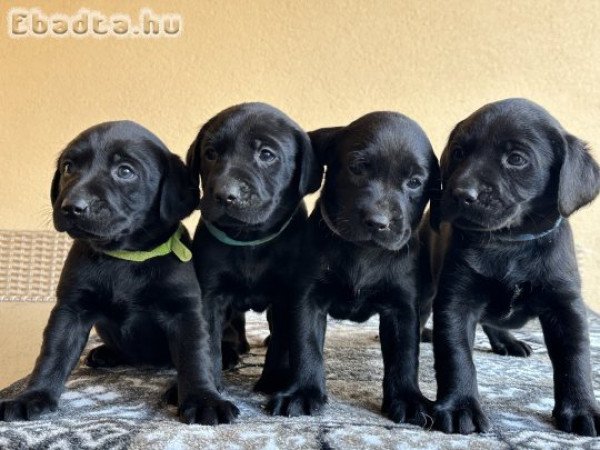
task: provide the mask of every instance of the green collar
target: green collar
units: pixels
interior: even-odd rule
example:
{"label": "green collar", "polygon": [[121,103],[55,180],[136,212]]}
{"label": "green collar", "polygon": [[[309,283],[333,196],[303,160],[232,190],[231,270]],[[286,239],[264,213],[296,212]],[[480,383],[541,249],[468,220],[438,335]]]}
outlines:
{"label": "green collar", "polygon": [[143,262],[149,259],[166,255],[173,253],[181,262],[189,262],[192,257],[191,251],[182,243],[180,239],[184,229],[182,224],[180,224],[177,230],[167,241],[148,251],[132,251],[124,250],[104,251],[105,254],[118,259],[136,262]]}
{"label": "green collar", "polygon": [[203,221],[211,235],[219,241],[224,244],[231,246],[243,247],[246,246],[257,246],[271,241],[277,238],[289,225],[294,217],[297,210],[295,210],[290,217],[281,227],[278,231],[263,238],[249,241],[242,241],[234,239],[229,236],[224,232],[208,221],[204,220]]}

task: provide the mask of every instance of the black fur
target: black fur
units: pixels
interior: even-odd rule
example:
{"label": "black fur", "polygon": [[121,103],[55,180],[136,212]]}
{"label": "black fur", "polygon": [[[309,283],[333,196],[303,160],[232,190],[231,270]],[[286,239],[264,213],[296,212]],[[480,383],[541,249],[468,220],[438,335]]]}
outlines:
{"label": "black fur", "polygon": [[[231,422],[238,413],[237,408],[218,394],[213,381],[208,357],[206,327],[201,315],[200,290],[192,264],[182,262],[172,254],[137,262],[118,259],[102,253],[107,250],[149,250],[166,241],[177,229],[182,219],[191,213],[198,203],[198,187],[190,184],[188,172],[182,161],[168,150],[156,136],[136,123],[123,121],[103,123],[88,129],[75,138],[60,155],[51,189],[54,223],[57,231],[65,231],[75,239],[64,266],[57,291],[57,301],[46,328],[41,352],[25,391],[14,399],[0,402],[0,420],[31,420],[48,411],[55,410],[66,380],[82,352],[93,325],[105,344],[90,352],[87,362],[92,367],[132,364],[174,365],[179,373],[179,415],[182,422],[210,424]],[[191,242],[187,233],[181,238],[188,246]]]}
{"label": "black fur", "polygon": [[[301,245],[307,216],[302,197],[318,189],[322,178],[322,167],[317,163],[307,134],[281,111],[263,103],[248,103],[226,109],[208,121],[202,128],[189,150],[187,158],[195,183],[200,178],[203,196],[200,203],[201,217],[193,241],[195,267],[204,295],[204,313],[209,326],[214,380],[220,385],[222,367],[232,367],[239,358],[238,353],[246,347],[243,335],[240,315],[249,310],[262,311],[270,307],[274,325],[272,335],[279,338],[269,347],[262,375],[255,388],[262,391],[273,391],[286,383],[288,370],[287,329],[280,325],[285,324],[291,299],[304,289],[298,284],[308,257]],[[279,231],[290,218],[290,223],[277,238],[259,245],[235,246],[224,244],[211,235],[206,226],[207,220],[235,240],[246,241],[261,239]]]}
{"label": "black fur", "polygon": [[[543,108],[525,99],[510,99],[486,105],[458,124],[452,132],[441,159],[443,194],[431,229],[423,236],[432,249],[431,261],[439,261],[433,268],[433,277],[440,280],[434,303],[434,323],[433,336],[438,393],[434,413],[434,427],[445,432],[466,433],[489,430],[490,423],[480,405],[472,349],[476,323],[480,322],[496,333],[506,333],[505,328],[518,328],[534,317],[540,319],[554,372],[555,407],[553,413],[558,428],[565,431],[594,436],[600,432],[600,410],[592,389],[589,340],[585,308],[581,295],[581,286],[568,216],[594,199],[600,188],[600,171],[583,142],[571,135]],[[517,240],[524,235],[539,236],[530,240]]]}
{"label": "black fur", "polygon": [[[294,307],[290,316],[290,360],[293,381],[290,387],[274,396],[270,403],[271,413],[287,415],[313,414],[321,410],[326,401],[325,373],[323,353],[327,316],[361,322],[376,314],[380,314],[380,337],[384,363],[383,401],[382,410],[394,421],[425,425],[429,401],[422,395],[418,385],[419,319],[418,237],[416,232],[425,207],[431,195],[439,190],[439,166],[428,139],[417,124],[399,113],[377,112],[363,116],[346,127],[323,129],[309,133],[320,161],[327,166],[326,178],[320,199],[309,219],[305,249],[311,256],[309,289]],[[271,345],[278,339],[274,334]]]}

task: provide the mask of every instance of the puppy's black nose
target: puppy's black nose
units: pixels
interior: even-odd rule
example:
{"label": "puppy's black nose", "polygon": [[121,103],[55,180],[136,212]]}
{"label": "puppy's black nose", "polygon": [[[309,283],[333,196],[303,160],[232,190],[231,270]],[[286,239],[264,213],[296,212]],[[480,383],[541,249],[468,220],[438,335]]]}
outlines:
{"label": "puppy's black nose", "polygon": [[478,190],[472,187],[466,188],[454,188],[452,192],[453,196],[458,202],[468,206],[474,203],[478,200],[479,195]]}
{"label": "puppy's black nose", "polygon": [[88,201],[83,198],[79,197],[74,199],[68,198],[64,199],[61,205],[61,211],[66,215],[81,216],[87,213],[89,209],[89,205]]}
{"label": "puppy's black nose", "polygon": [[379,213],[374,213],[366,216],[363,220],[365,225],[372,231],[381,232],[389,229],[390,223],[390,219],[386,215]]}
{"label": "puppy's black nose", "polygon": [[222,186],[216,189],[213,194],[215,199],[220,203],[226,205],[231,205],[239,202],[241,198],[242,193],[240,187],[234,184],[229,184],[231,185]]}

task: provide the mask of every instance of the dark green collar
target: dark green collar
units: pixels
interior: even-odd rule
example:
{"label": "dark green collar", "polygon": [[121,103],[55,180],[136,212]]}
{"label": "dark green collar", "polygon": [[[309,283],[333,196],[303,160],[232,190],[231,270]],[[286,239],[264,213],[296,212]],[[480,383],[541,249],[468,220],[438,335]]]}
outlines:
{"label": "dark green collar", "polygon": [[180,224],[177,230],[167,241],[148,251],[130,251],[124,250],[104,251],[104,254],[119,259],[136,262],[143,262],[149,259],[166,255],[173,253],[180,261],[185,262],[191,261],[192,253],[182,242],[180,238],[184,230],[183,225]]}
{"label": "dark green collar", "polygon": [[519,242],[523,242],[536,240],[546,236],[553,232],[559,228],[563,220],[560,216],[551,228],[536,234],[524,234],[512,236],[510,235],[504,236],[500,236],[499,239],[504,241]]}
{"label": "dark green collar", "polygon": [[282,225],[278,231],[263,238],[248,241],[244,241],[233,239],[224,232],[208,221],[204,220],[203,221],[211,235],[222,243],[231,246],[236,246],[240,247],[247,246],[257,246],[272,241],[282,234],[291,222],[295,215],[297,210],[297,208],[289,219]]}

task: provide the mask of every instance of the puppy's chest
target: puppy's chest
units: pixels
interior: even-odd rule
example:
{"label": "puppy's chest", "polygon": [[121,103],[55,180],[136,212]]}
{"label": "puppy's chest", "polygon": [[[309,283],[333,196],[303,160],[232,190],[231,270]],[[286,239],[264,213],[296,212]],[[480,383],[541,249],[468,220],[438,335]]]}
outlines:
{"label": "puppy's chest", "polygon": [[542,277],[545,270],[546,262],[541,254],[528,251],[504,251],[501,249],[490,248],[484,249],[468,249],[464,250],[463,255],[464,260],[470,268],[483,277],[497,280],[505,284],[509,287],[513,285],[525,282],[535,282]]}
{"label": "puppy's chest", "polygon": [[407,279],[405,271],[395,261],[375,260],[368,258],[352,258],[347,255],[332,255],[332,257],[322,259],[319,276],[314,286],[315,298],[328,310],[330,315],[337,319],[347,319],[361,322],[385,308],[392,307],[399,301],[403,301],[406,293],[412,288],[412,283]]}
{"label": "puppy's chest", "polygon": [[155,309],[157,300],[162,294],[160,287],[150,279],[157,278],[161,275],[152,270],[146,271],[142,274],[134,270],[116,270],[112,268],[106,271],[98,268],[98,277],[93,290],[98,294],[87,298],[89,306],[106,318],[117,321],[125,321],[135,311]]}
{"label": "puppy's chest", "polygon": [[492,251],[487,252],[475,251],[465,252],[465,260],[474,271],[488,280],[485,284],[489,301],[485,315],[489,318],[501,322],[505,321],[510,322],[528,314],[527,312],[533,307],[532,300],[540,285],[541,274],[546,263],[537,256],[525,252],[521,253]]}
{"label": "puppy's chest", "polygon": [[259,312],[264,310],[274,301],[279,301],[289,287],[291,271],[287,270],[294,263],[293,259],[286,262],[277,257],[267,258],[249,253],[242,253],[235,257],[227,267],[223,267],[217,278],[217,283],[210,287],[210,291],[217,295],[227,296],[237,309],[244,310],[252,309]]}

